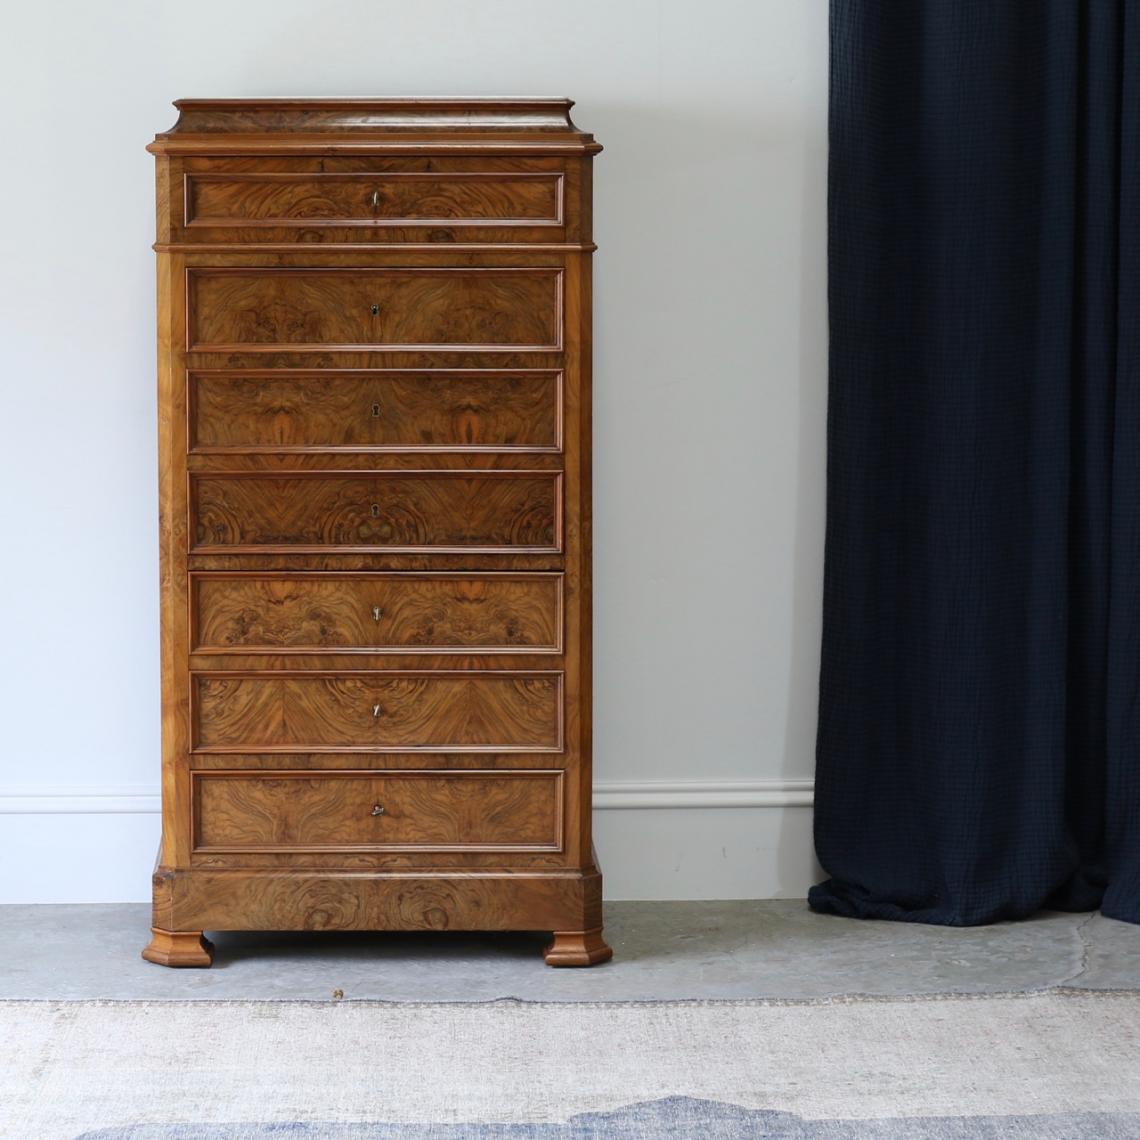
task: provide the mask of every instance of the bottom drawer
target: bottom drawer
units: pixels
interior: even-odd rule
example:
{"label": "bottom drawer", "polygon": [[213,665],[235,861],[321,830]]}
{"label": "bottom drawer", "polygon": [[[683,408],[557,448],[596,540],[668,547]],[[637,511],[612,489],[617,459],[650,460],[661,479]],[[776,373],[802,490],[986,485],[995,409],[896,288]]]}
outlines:
{"label": "bottom drawer", "polygon": [[287,771],[201,771],[193,773],[194,849],[198,853],[353,851],[396,851],[562,850],[562,770],[515,770]]}

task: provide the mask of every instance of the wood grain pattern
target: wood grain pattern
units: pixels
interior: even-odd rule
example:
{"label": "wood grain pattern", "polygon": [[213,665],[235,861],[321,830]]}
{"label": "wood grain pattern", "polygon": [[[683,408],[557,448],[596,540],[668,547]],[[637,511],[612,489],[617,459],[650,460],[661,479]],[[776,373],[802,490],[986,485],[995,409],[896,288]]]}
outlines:
{"label": "wood grain pattern", "polygon": [[417,770],[397,773],[288,771],[268,773],[234,772],[195,773],[195,850],[199,852],[417,851],[558,850],[561,845],[561,772],[556,770],[498,771]]}
{"label": "wood grain pattern", "polygon": [[143,959],[163,966],[185,968],[207,968],[212,965],[214,946],[204,936],[202,930],[173,932],[156,927],[151,927],[152,939],[141,953]]}
{"label": "wood grain pattern", "polygon": [[[270,156],[178,154],[170,159],[168,192],[172,205],[169,229],[160,234],[159,248],[167,249],[169,240],[188,249],[221,249],[236,253],[243,249],[336,246],[342,249],[414,248],[418,246],[484,249],[522,244],[530,248],[582,248],[590,239],[582,230],[581,164],[561,154],[444,155],[428,152],[393,154],[353,154],[327,148],[324,154]],[[366,217],[217,218],[199,214],[185,225],[188,193],[197,196],[199,186],[212,181],[233,185],[248,181],[267,186],[292,180],[324,187],[327,179],[354,182],[365,189]],[[385,208],[382,194],[372,205],[378,179],[381,186],[431,180],[446,186],[480,180],[500,183],[509,188],[525,182],[531,185],[519,214],[534,213],[540,196],[546,217],[416,217],[386,218],[377,214]],[[409,214],[428,212],[409,188],[401,193]],[[358,204],[345,202],[346,213],[356,212]],[[507,213],[506,202],[490,205]]]}
{"label": "wood grain pattern", "polygon": [[[600,878],[591,844],[590,457],[591,160],[599,145],[571,124],[567,100],[208,100],[183,103],[177,128],[156,138],[162,675],[163,842],[153,881],[152,961],[205,960],[202,930],[542,929],[556,932],[548,960],[584,966],[604,959]],[[417,785],[414,817],[397,820],[396,845],[359,845],[361,817],[341,820],[357,799],[344,788],[370,792],[431,765],[446,783]],[[534,780],[561,771],[558,809],[544,792],[521,797],[482,790],[460,806],[454,780]],[[531,587],[474,586],[485,577],[499,582],[560,582],[557,657],[549,642],[550,604]],[[391,609],[391,646],[363,644],[359,605]],[[379,581],[394,591],[387,601],[363,597]],[[251,797],[233,791],[240,779],[261,790]],[[466,580],[458,591],[426,583]],[[300,796],[276,789],[295,778]],[[233,841],[234,851],[199,846]]]}
{"label": "wood grain pattern", "polygon": [[554,967],[576,967],[591,966],[608,961],[613,957],[613,951],[604,941],[602,929],[599,925],[591,930],[555,931],[551,943],[544,949],[544,958],[546,965]]}
{"label": "wood grain pattern", "polygon": [[469,652],[474,649],[501,652],[561,652],[563,577],[559,574],[324,574],[291,573],[270,575],[198,573],[191,580],[191,650],[196,652],[229,653],[373,652],[381,649],[405,652]]}
{"label": "wood grain pattern", "polygon": [[465,225],[544,224],[558,226],[562,221],[562,178],[558,174],[480,172],[444,173],[388,173],[367,175],[337,173],[187,174],[184,186],[185,225],[220,226],[311,226],[323,221],[343,225]]}
{"label": "wood grain pattern", "polygon": [[558,672],[500,671],[270,672],[193,674],[194,749],[199,752],[409,752],[558,752],[563,747],[562,674]]}
{"label": "wood grain pattern", "polygon": [[525,450],[557,452],[561,445],[561,373],[557,370],[427,370],[313,371],[282,369],[272,371],[222,370],[189,372],[189,435],[191,452],[360,450],[461,451]]}
{"label": "wood grain pattern", "polygon": [[443,268],[315,269],[188,269],[187,349],[191,351],[278,351],[280,346],[357,348],[410,347],[558,350],[562,347],[562,280],[560,271],[534,268],[501,269]]}
{"label": "wood grain pattern", "polygon": [[599,928],[602,918],[601,875],[592,867],[554,872],[531,872],[511,870],[465,871],[419,870],[363,874],[359,872],[291,868],[283,871],[182,869],[170,871],[171,919],[179,931],[224,930],[579,930]]}
{"label": "wood grain pattern", "polygon": [[327,548],[415,550],[560,550],[561,476],[555,472],[493,471],[384,472],[265,474],[199,474],[192,477],[191,514],[192,550],[253,550],[270,547],[320,551]]}

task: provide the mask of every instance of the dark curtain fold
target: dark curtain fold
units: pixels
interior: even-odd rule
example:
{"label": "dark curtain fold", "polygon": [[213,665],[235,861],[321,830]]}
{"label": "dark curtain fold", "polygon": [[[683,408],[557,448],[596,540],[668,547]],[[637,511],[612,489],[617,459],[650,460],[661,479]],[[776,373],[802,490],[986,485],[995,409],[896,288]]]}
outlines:
{"label": "dark curtain fold", "polygon": [[831,333],[826,561],[815,824],[818,859],[832,878],[811,891],[811,906],[829,913],[958,925],[1021,917],[1043,907],[1086,910],[1140,923],[1140,0],[831,0],[829,287]]}

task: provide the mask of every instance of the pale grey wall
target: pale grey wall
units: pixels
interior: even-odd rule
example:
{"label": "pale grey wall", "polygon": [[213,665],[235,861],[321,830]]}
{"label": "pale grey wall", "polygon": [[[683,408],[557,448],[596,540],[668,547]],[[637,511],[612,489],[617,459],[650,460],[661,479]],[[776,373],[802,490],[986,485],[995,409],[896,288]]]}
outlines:
{"label": "pale grey wall", "polygon": [[[452,0],[119,0],[19,5],[6,11],[0,70],[5,89],[2,322],[4,414],[0,514],[5,523],[0,807],[42,807],[43,814],[0,814],[0,898],[145,898],[154,842],[158,726],[152,223],[152,166],[143,144],[173,121],[170,99],[198,95],[568,94],[577,100],[576,120],[606,145],[596,165],[596,744],[598,780],[631,784],[597,819],[611,897],[747,896],[801,891],[813,875],[806,808],[787,808],[789,781],[811,777],[818,653],[824,471],[827,8],[825,0]],[[650,781],[714,781],[673,795],[682,803],[725,802],[731,807],[617,808],[621,802],[663,803]],[[36,868],[27,852],[65,848]]]}

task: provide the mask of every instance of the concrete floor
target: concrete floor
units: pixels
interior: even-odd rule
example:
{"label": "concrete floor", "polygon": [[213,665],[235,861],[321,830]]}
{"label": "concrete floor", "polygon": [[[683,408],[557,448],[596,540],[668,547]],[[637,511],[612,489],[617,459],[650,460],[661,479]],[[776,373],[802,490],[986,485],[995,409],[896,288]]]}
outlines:
{"label": "concrete floor", "polygon": [[773,998],[1021,991],[1066,985],[1092,989],[1140,988],[1140,927],[1090,915],[1044,914],[1030,921],[964,929],[849,920],[814,915],[799,901],[751,902],[625,902],[606,906],[606,933],[616,955],[612,963],[584,970],[553,970],[542,963],[543,935],[403,934],[214,934],[216,964],[209,970],[171,970],[143,962],[138,955],[149,933],[148,905],[0,906],[0,999],[330,1000],[341,989],[346,1000],[479,1001],[508,997],[537,1001]]}

